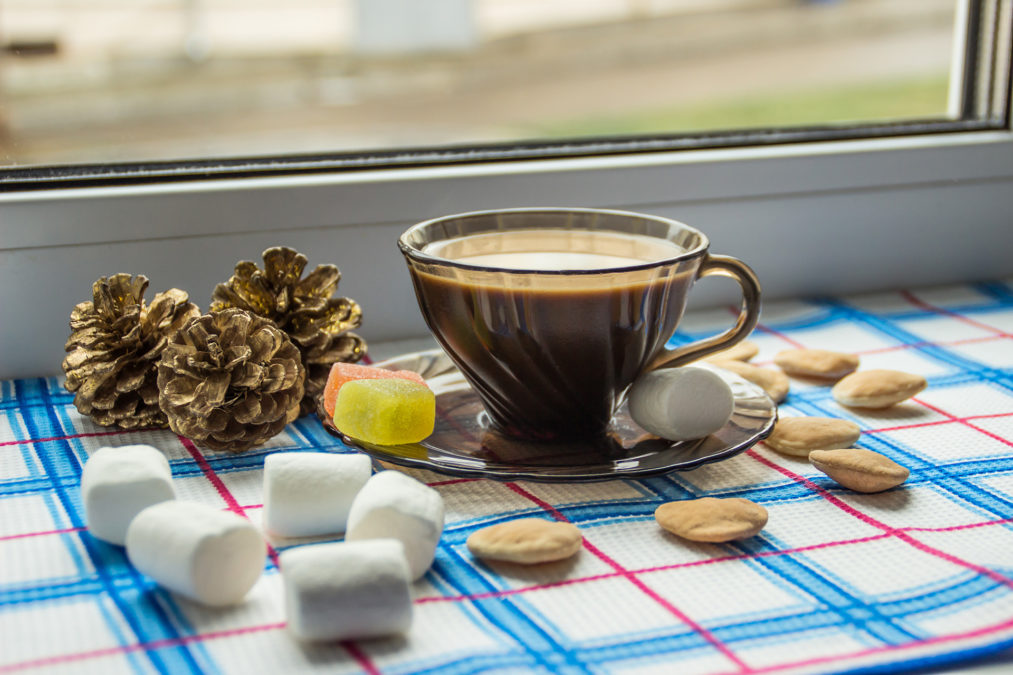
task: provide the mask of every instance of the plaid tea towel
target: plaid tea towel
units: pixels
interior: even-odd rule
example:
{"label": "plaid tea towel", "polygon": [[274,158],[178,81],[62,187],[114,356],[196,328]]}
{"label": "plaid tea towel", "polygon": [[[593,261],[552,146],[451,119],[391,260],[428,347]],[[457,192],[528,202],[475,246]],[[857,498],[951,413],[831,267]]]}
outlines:
{"label": "plaid tea towel", "polygon": [[[272,539],[263,575],[242,604],[212,610],[167,592],[133,569],[121,548],[105,544],[87,532],[79,493],[80,471],[89,454],[102,446],[147,443],[167,453],[179,497],[215,505],[260,523],[264,455],[274,452],[351,452],[310,417],[301,418],[262,449],[235,456],[204,451],[166,430],[119,431],[96,426],[78,414],[58,378],[0,382],[0,673],[586,673],[788,673],[889,672],[960,662],[1013,646],[1013,291],[1010,283],[996,283],[769,304],[752,339],[761,349],[754,363],[767,364],[778,351],[801,346],[857,353],[863,368],[889,368],[925,375],[930,386],[913,399],[884,411],[859,411],[838,406],[826,386],[796,380],[779,414],[841,417],[861,425],[860,446],[883,453],[912,470],[906,484],[885,493],[866,495],[843,489],[804,461],[778,455],[761,443],[728,460],[658,477],[587,484],[504,482],[409,471],[438,490],[447,504],[446,527],[432,569],[414,587],[415,622],[405,636],[318,645],[300,644],[286,631],[277,551],[318,541]],[[584,532],[583,550],[570,560],[531,567],[479,562],[464,547],[469,533],[520,516],[573,522]],[[661,503],[705,496],[748,498],[769,510],[769,523],[758,536],[728,544],[693,544],[660,530],[652,514]],[[689,315],[673,343],[689,341],[728,325],[730,313],[716,310]]]}

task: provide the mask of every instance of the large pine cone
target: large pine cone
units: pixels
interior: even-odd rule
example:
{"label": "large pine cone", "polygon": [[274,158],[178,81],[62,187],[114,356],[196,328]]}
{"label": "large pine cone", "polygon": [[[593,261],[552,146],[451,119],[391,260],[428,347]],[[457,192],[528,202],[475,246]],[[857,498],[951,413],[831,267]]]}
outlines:
{"label": "large pine cone", "polygon": [[174,432],[212,449],[240,452],[266,441],[281,432],[286,425],[298,417],[300,402],[303,398],[305,373],[297,347],[273,322],[240,309],[227,309],[200,316],[170,338],[158,365],[158,383],[161,405]]}
{"label": "large pine cone", "polygon": [[306,372],[305,392],[300,411],[302,416],[316,410],[317,400],[325,385],[332,364],[336,362],[357,362],[365,355],[367,348],[365,341],[351,330],[358,327],[362,320],[362,310],[355,301],[345,297],[333,298],[341,275],[335,265],[319,265],[306,278],[300,278],[308,261],[305,256],[288,247],[273,247],[263,252],[264,270],[259,269],[254,262],[244,261],[237,264],[233,275],[226,283],[218,284],[213,293],[211,311],[233,307],[241,308],[271,320],[289,336],[299,349]]}
{"label": "large pine cone", "polygon": [[143,297],[148,284],[148,278],[121,273],[93,282],[93,301],[77,304],[70,317],[71,334],[65,348],[69,353],[61,363],[66,376],[65,387],[75,394],[74,403],[79,411],[103,426],[117,425],[123,428],[164,427],[168,421],[158,406],[157,363],[169,335],[200,314],[198,307],[189,301],[187,293],[176,288],[157,294],[150,305],[145,306]]}

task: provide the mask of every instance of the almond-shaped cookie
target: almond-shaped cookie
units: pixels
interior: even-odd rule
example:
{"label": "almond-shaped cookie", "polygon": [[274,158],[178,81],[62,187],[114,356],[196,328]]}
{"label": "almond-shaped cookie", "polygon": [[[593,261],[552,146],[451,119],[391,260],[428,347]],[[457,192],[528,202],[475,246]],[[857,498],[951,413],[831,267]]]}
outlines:
{"label": "almond-shaped cookie", "polygon": [[764,442],[769,447],[782,454],[798,457],[808,457],[813,450],[842,448],[848,448],[854,445],[860,436],[861,430],[857,424],[848,420],[825,417],[782,417],[776,423],[772,432]]}
{"label": "almond-shaped cookie", "polygon": [[831,390],[833,398],[843,406],[879,409],[889,407],[908,399],[925,389],[927,385],[926,379],[922,376],[895,370],[881,369],[874,369],[855,372],[840,380]]}
{"label": "almond-shaped cookie", "polygon": [[748,340],[744,340],[729,348],[719,351],[704,360],[710,362],[725,360],[731,360],[743,362],[748,361],[754,357],[759,353],[759,347],[755,343]]}
{"label": "almond-shaped cookie", "polygon": [[746,380],[761,387],[770,398],[776,403],[782,402],[788,394],[790,386],[790,381],[787,375],[780,370],[772,368],[763,368],[739,360],[713,360],[711,365],[733,372]]}
{"label": "almond-shaped cookie", "polygon": [[760,532],[767,523],[768,515],[765,508],[749,500],[741,498],[718,498],[706,497],[698,499],[670,502],[660,505],[655,512],[655,519],[663,529],[684,539],[700,542],[718,543],[748,538]]}
{"label": "almond-shaped cookie", "polygon": [[909,470],[883,455],[867,449],[851,448],[847,449],[821,450],[813,451],[809,456],[810,462],[818,469],[842,486],[855,491],[865,493],[881,492],[897,486],[904,482],[909,475]]}
{"label": "almond-shaped cookie", "polygon": [[852,354],[819,349],[793,349],[780,352],[774,357],[775,364],[790,376],[796,376],[835,380],[855,371],[859,365],[859,358]]}
{"label": "almond-shaped cookie", "polygon": [[537,518],[526,518],[506,522],[484,528],[475,532],[468,537],[466,544],[469,550],[474,556],[484,559],[510,562],[522,564],[536,564],[560,560],[571,557],[579,551],[582,545],[582,534],[577,527],[569,523],[553,521]]}

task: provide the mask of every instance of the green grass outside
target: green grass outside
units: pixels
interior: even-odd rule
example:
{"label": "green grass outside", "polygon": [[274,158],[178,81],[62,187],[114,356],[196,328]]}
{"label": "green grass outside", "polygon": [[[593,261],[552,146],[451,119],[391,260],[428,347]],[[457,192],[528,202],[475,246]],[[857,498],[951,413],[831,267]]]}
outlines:
{"label": "green grass outside", "polygon": [[854,122],[882,122],[901,119],[942,117],[946,115],[948,80],[945,76],[939,76],[826,89],[751,96],[711,103],[632,112],[622,116],[599,116],[538,124],[531,130],[539,137],[571,137],[626,134],[683,133],[727,129],[760,128],[815,125]]}

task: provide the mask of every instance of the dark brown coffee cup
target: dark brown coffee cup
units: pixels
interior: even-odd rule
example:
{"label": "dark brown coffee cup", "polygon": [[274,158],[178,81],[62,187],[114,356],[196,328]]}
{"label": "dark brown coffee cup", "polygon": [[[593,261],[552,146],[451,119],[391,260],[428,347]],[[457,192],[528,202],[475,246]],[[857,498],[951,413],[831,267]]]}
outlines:
{"label": "dark brown coffee cup", "polygon": [[[628,212],[591,209],[536,208],[475,212],[421,222],[403,233],[398,244],[406,259],[422,314],[434,335],[476,392],[493,422],[507,435],[538,440],[566,440],[603,434],[632,381],[649,369],[681,365],[734,345],[748,335],[758,321],[761,288],[749,267],[735,258],[708,254],[709,239],[696,229],[670,219]],[[736,324],[724,333],[672,350],[665,349],[683,314],[689,290],[697,279],[715,274],[735,279],[743,290],[743,302]]]}

